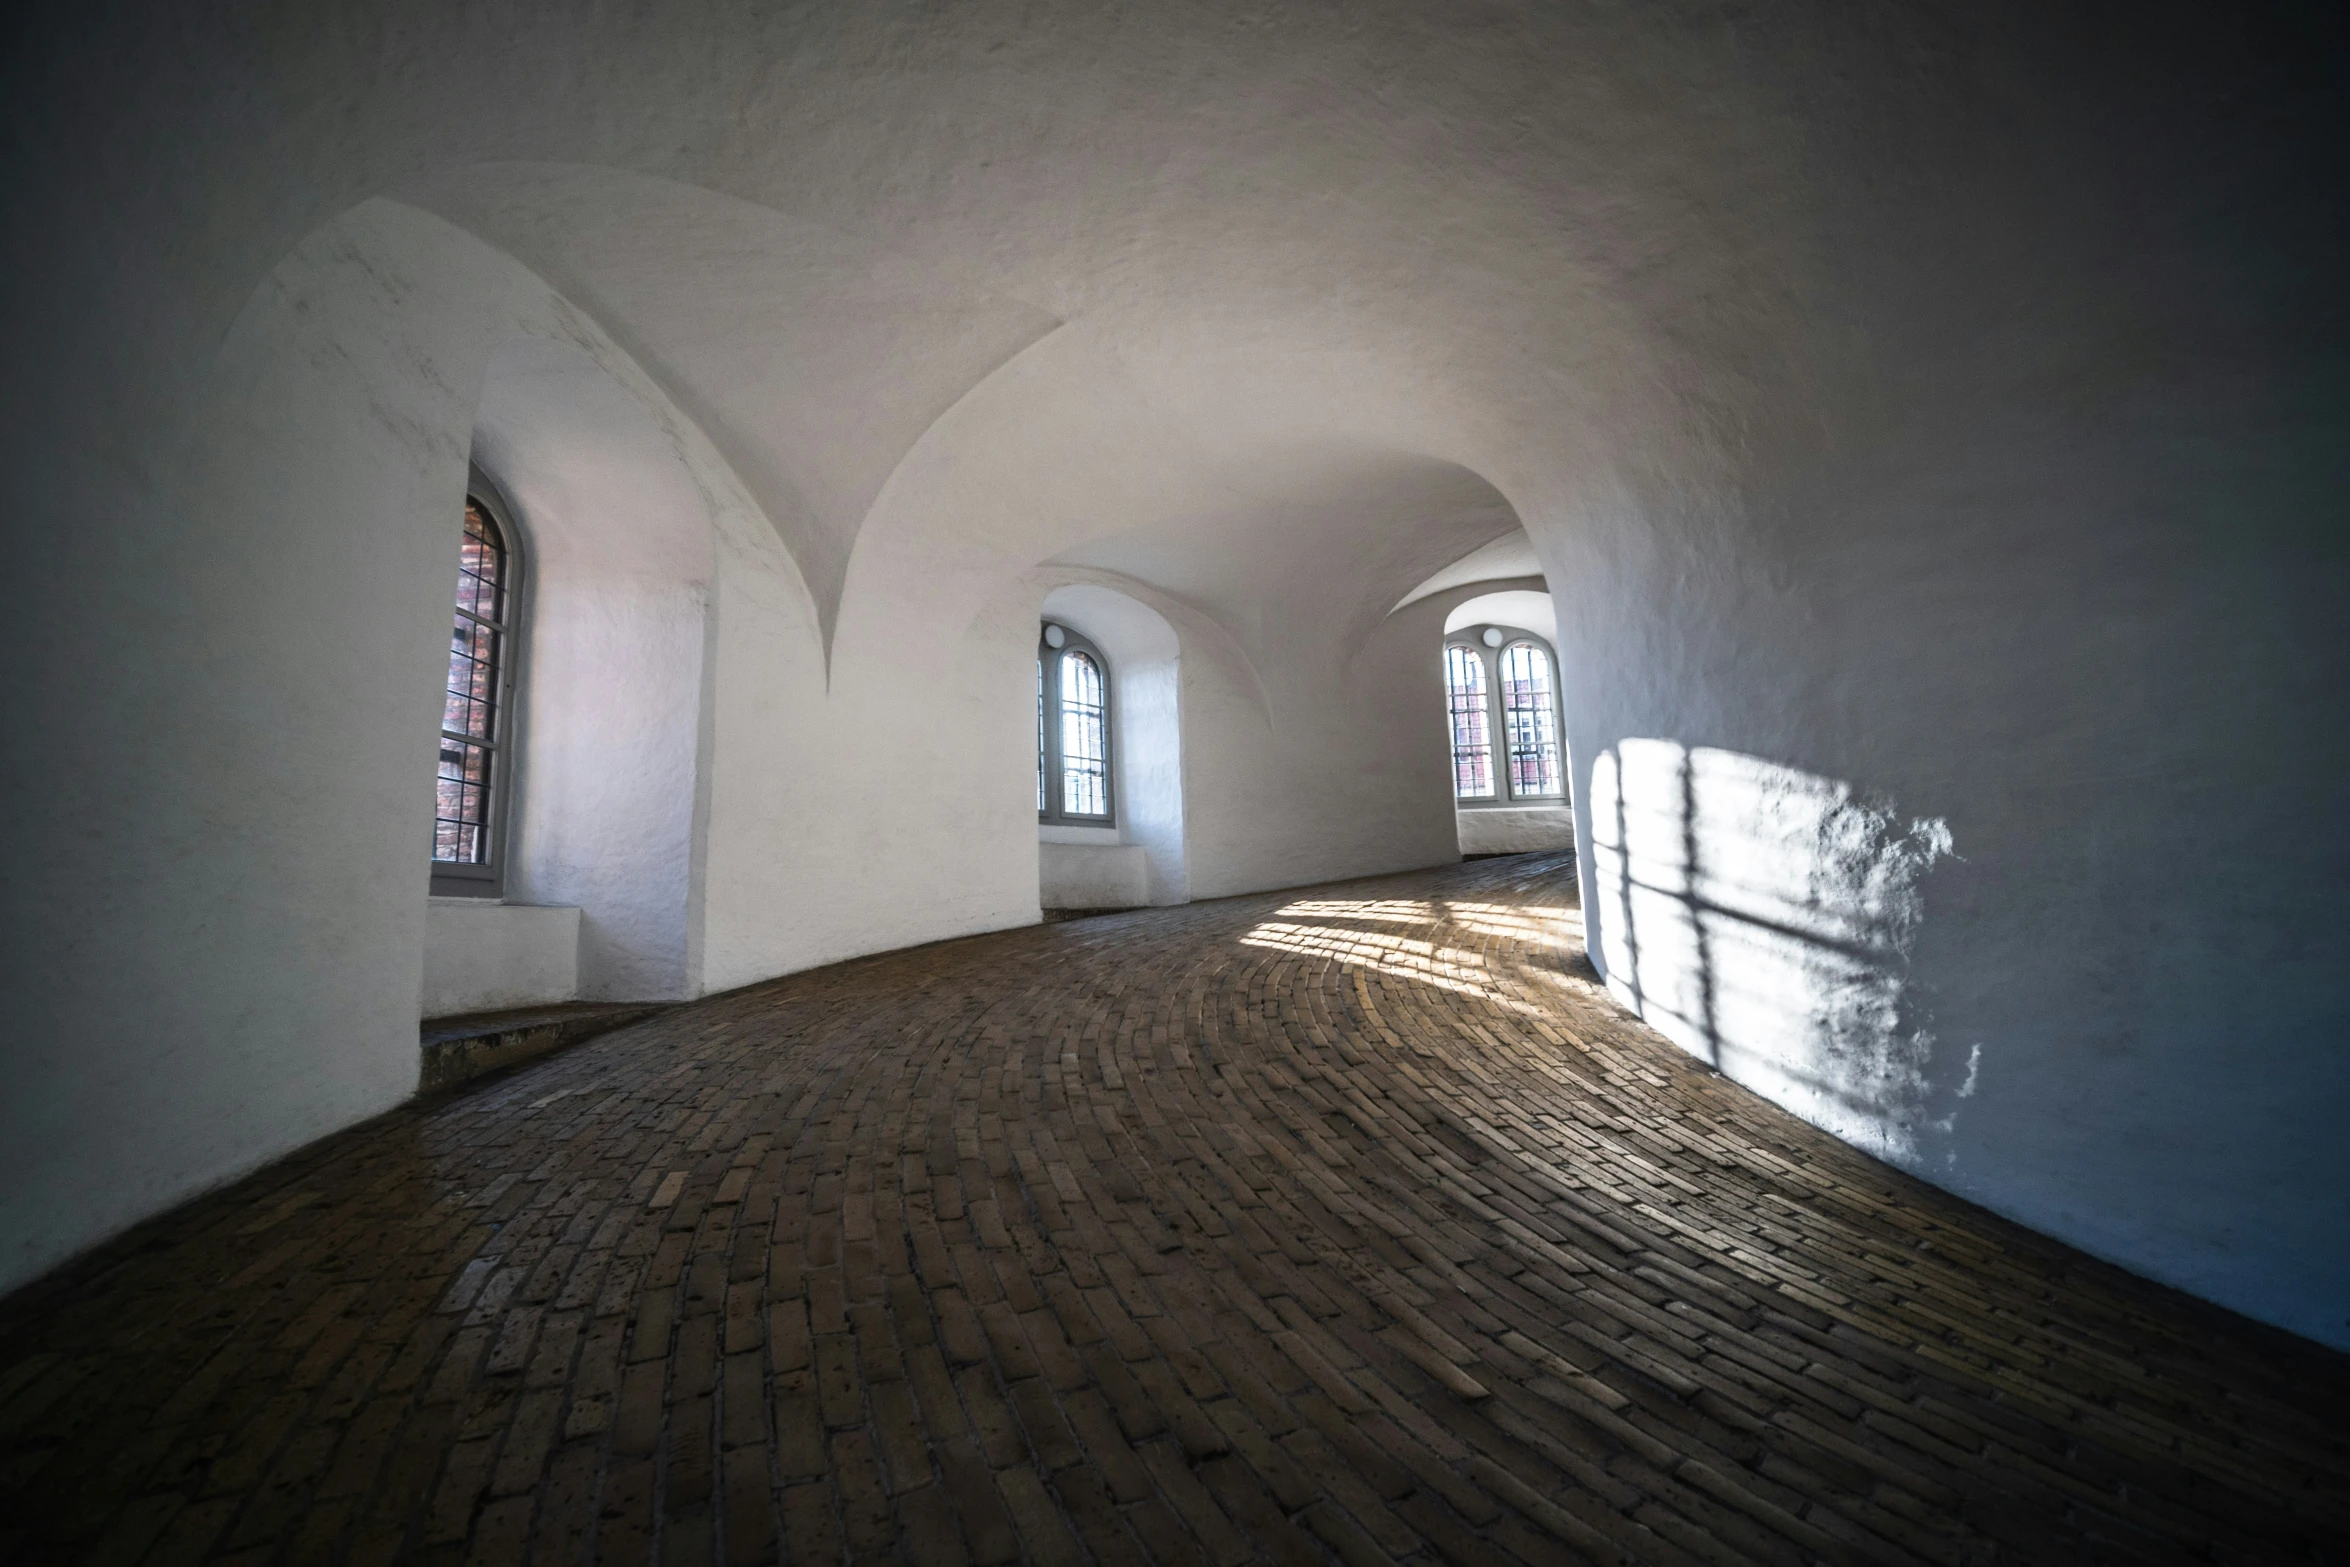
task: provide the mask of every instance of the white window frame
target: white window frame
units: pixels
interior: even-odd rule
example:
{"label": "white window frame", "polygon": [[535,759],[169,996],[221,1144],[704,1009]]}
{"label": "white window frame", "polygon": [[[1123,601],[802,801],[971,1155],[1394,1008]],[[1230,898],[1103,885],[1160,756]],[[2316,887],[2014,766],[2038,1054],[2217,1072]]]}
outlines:
{"label": "white window frame", "polygon": [[[1481,663],[1484,681],[1486,714],[1494,789],[1488,797],[1462,797],[1458,792],[1458,765],[1455,759],[1452,770],[1455,809],[1464,811],[1502,808],[1565,807],[1571,806],[1571,782],[1567,765],[1560,661],[1549,639],[1522,627],[1487,622],[1446,634],[1444,649],[1465,649]],[[1557,737],[1559,792],[1548,794],[1521,794],[1515,791],[1512,747],[1501,680],[1501,658],[1511,646],[1529,642],[1549,659],[1553,733]],[[1452,756],[1451,682],[1448,671],[1445,677],[1447,756]],[[1499,634],[1489,642],[1487,633]]]}
{"label": "white window frame", "polygon": [[[1039,695],[1038,763],[1041,782],[1039,825],[1115,828],[1117,813],[1117,771],[1114,681],[1112,664],[1095,643],[1064,623],[1049,620],[1041,623],[1037,648]],[[1065,760],[1062,750],[1061,659],[1072,651],[1090,656],[1101,673],[1103,692],[1103,730],[1105,811],[1099,815],[1068,812],[1064,804]]]}
{"label": "white window frame", "polygon": [[[492,716],[492,761],[484,828],[486,858],[480,862],[431,861],[430,895],[495,900],[505,896],[508,829],[520,748],[519,676],[524,646],[525,583],[528,565],[524,534],[501,487],[478,466],[469,465],[466,499],[480,504],[498,530],[505,548],[505,618],[501,629]],[[436,727],[436,741],[452,737]]]}

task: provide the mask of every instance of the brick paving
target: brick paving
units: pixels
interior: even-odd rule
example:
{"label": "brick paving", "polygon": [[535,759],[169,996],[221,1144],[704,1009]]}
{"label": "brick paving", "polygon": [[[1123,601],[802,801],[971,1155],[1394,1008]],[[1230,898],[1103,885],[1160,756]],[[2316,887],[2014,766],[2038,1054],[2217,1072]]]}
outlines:
{"label": "brick paving", "polygon": [[1101,1561],[1105,1563],[2319,1561],[2350,1555],[2346,1359],[2109,1269],[1900,1176],[1706,1071],[1621,1014],[1589,979],[1564,857],[1529,859],[1034,928],[848,963],[691,1006],[334,1137],[224,1192],[181,1208],[0,1305],[0,1556],[23,1562]]}

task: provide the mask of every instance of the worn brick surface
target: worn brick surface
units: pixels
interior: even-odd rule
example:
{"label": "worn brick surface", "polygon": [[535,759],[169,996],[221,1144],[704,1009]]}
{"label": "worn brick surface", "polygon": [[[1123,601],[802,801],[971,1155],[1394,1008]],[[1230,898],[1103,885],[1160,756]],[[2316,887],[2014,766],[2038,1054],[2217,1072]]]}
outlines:
{"label": "worn brick surface", "polygon": [[923,1562],[1997,1562],[2350,1560],[2350,1377],[2343,1358],[2121,1274],[1903,1178],[1706,1071],[1621,1014],[1589,978],[1565,859],[1527,859],[1037,928],[858,961],[681,1009],[488,1083],[382,1117],[154,1222],[0,1306],[0,1556],[11,1561],[764,1561],[892,1557]]}

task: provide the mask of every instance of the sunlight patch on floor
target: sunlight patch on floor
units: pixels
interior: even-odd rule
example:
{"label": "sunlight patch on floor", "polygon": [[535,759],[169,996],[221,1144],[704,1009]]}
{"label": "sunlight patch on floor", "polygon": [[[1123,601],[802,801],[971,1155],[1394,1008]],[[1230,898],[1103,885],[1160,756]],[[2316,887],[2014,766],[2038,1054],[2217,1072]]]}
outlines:
{"label": "sunlight patch on floor", "polygon": [[1563,951],[1581,952],[1585,945],[1585,929],[1580,909],[1569,907],[1517,906],[1473,902],[1449,901],[1442,905],[1451,923],[1478,934]]}
{"label": "sunlight patch on floor", "polygon": [[1288,905],[1277,911],[1280,915],[1323,918],[1338,917],[1400,923],[1426,924],[1434,917],[1435,905],[1425,900],[1302,900]]}
{"label": "sunlight patch on floor", "polygon": [[1269,920],[1254,927],[1241,938],[1241,945],[1271,950],[1325,956],[1385,975],[1471,996],[1517,1011],[1533,1014],[1538,1010],[1494,987],[1480,954],[1380,932],[1327,925],[1309,925]]}

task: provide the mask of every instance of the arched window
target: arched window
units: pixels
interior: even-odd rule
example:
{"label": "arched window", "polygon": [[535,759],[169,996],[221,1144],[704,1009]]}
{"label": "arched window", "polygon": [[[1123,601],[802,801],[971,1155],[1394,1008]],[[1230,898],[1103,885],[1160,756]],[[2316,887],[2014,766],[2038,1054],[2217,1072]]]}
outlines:
{"label": "arched window", "polygon": [[1509,756],[1509,783],[1512,796],[1520,798],[1556,798],[1562,793],[1557,714],[1549,651],[1528,640],[1511,641],[1501,655],[1501,697]]}
{"label": "arched window", "polygon": [[1444,650],[1456,794],[1459,799],[1489,799],[1495,794],[1484,661],[1473,647],[1455,645]]}
{"label": "arched window", "polygon": [[1109,667],[1097,647],[1065,626],[1049,622],[1042,625],[1038,654],[1037,694],[1038,730],[1038,813],[1041,822],[1102,826],[1114,825]]}
{"label": "arched window", "polygon": [[441,729],[432,858],[432,892],[444,895],[497,897],[502,892],[504,797],[511,761],[511,692],[520,566],[511,533],[488,484],[477,471],[465,502]]}
{"label": "arched window", "polygon": [[1447,636],[1444,655],[1456,801],[1461,807],[1564,802],[1566,795],[1558,689],[1552,652],[1544,640],[1518,628],[1479,625]]}

